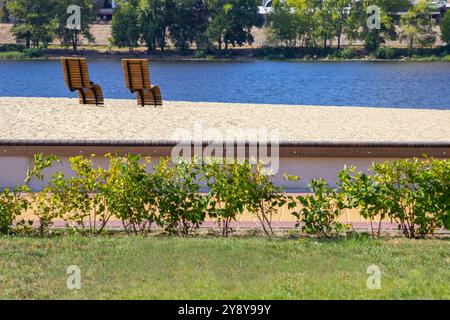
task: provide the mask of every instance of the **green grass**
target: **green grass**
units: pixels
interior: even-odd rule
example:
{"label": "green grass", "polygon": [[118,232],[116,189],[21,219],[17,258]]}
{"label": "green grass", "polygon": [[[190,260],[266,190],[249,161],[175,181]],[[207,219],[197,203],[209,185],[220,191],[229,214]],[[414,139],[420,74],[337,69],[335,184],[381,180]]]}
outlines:
{"label": "green grass", "polygon": [[17,60],[26,58],[26,56],[23,52],[15,51],[10,51],[8,52],[0,52],[0,59],[4,59],[7,60],[12,59]]}
{"label": "green grass", "polygon": [[22,52],[20,51],[12,51],[0,52],[0,60],[23,60],[40,59],[44,59],[48,58],[39,50],[35,49],[30,49],[27,51]]}
{"label": "green grass", "polygon": [[[0,298],[41,299],[112,299],[304,299],[316,298],[323,299],[365,299],[450,298],[450,240],[413,240],[399,239],[387,240],[355,239],[328,241],[309,239],[282,239],[272,241],[260,238],[206,238],[120,237],[85,238],[77,236],[68,236],[49,239],[29,238],[0,238]],[[69,291],[66,287],[66,270],[69,265],[77,265],[81,268],[82,290]],[[366,286],[368,265],[377,264],[383,272],[381,290],[369,290]]]}

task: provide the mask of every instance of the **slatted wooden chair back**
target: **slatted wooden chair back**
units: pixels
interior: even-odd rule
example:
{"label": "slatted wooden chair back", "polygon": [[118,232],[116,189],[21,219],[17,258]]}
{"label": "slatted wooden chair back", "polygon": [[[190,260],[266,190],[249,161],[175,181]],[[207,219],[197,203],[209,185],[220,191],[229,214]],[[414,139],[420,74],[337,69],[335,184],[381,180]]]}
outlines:
{"label": "slatted wooden chair back", "polygon": [[73,91],[91,87],[88,69],[87,63],[85,58],[61,58],[61,62],[64,72],[64,76],[65,82],[68,88],[73,92]]}
{"label": "slatted wooden chair back", "polygon": [[138,104],[143,105],[141,106],[147,105],[162,106],[163,104],[161,92],[159,87],[152,85],[150,80],[149,65],[147,59],[123,59],[122,63],[126,87],[132,92],[130,93],[136,93],[137,97]]}
{"label": "slatted wooden chair back", "polygon": [[78,91],[79,98],[80,104],[87,104],[104,105],[104,100],[103,93],[100,85],[94,83],[90,81],[88,69],[87,62],[85,58],[73,58],[61,58],[61,63],[64,75],[65,83],[71,92]]}
{"label": "slatted wooden chair back", "polygon": [[144,59],[123,59],[122,62],[125,78],[125,83],[127,87],[133,93],[139,90],[152,88],[151,86],[148,61]]}

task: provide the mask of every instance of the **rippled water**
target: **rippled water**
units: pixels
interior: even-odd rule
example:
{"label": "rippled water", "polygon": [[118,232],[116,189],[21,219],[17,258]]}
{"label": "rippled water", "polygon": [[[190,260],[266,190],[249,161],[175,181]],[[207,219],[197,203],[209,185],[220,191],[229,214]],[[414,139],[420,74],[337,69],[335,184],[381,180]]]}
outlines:
{"label": "rippled water", "polygon": [[[211,62],[207,61],[195,62],[163,62],[157,61],[150,64],[152,82],[161,86],[165,100],[173,100],[285,104],[351,106],[370,106],[377,107],[450,109],[450,63],[440,62],[291,62],[265,61],[237,62]],[[0,96],[76,97],[76,93],[71,94],[64,85],[59,61],[0,61]],[[92,80],[102,85],[106,98],[134,98],[124,86],[120,61],[115,59],[107,60],[89,60],[89,67]]]}

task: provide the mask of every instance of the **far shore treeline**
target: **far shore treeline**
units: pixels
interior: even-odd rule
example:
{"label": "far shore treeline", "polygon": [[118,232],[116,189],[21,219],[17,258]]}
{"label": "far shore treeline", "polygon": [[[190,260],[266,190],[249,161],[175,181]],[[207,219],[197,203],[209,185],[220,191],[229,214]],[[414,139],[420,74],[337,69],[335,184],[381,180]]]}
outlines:
{"label": "far shore treeline", "polygon": [[[431,17],[431,13],[436,10],[432,1],[422,0],[412,5],[409,0],[369,0],[365,1],[353,0],[275,0],[270,14],[266,17],[258,13],[259,0],[119,0],[112,21],[112,32],[111,45],[132,49],[144,45],[150,51],[167,49],[169,43],[181,51],[193,48],[199,51],[206,50],[221,50],[253,43],[253,37],[251,31],[253,27],[267,27],[266,47],[298,47],[326,50],[332,47],[340,49],[344,36],[350,44],[355,41],[362,41],[367,52],[376,52],[386,40],[399,40],[405,43],[410,51],[416,48],[433,47],[441,37],[444,43],[450,44],[450,13],[446,13],[440,23],[440,33],[437,23]],[[7,0],[0,10],[0,22],[8,22],[12,16],[15,22],[12,31],[16,39],[23,41],[27,47],[45,48],[56,38],[65,46],[77,51],[81,38],[94,41],[89,27],[95,19],[98,9],[91,0]],[[81,28],[77,30],[70,30],[66,28],[68,16],[67,9],[71,5],[81,6]],[[368,29],[367,20],[371,15],[367,8],[371,5],[377,5],[381,10],[381,29]],[[407,12],[399,17],[398,12]]]}

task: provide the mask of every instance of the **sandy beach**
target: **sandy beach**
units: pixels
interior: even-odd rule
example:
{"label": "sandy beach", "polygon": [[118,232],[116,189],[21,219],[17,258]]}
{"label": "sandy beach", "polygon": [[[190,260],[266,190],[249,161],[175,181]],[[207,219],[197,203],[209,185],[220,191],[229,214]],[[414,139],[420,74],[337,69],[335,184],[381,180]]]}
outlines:
{"label": "sandy beach", "polygon": [[450,142],[450,110],[389,109],[385,108],[339,107],[242,104],[230,103],[182,102],[168,101],[163,108],[138,107],[135,100],[106,100],[104,107],[78,105],[78,99],[58,98],[27,98],[1,97],[0,102],[0,139],[28,139],[45,140],[49,139],[118,140],[175,140],[190,134],[202,134],[204,139],[226,138],[227,134],[234,133],[238,139],[248,138],[249,131],[268,132],[268,138],[277,136],[282,141],[300,141],[391,142]]}

